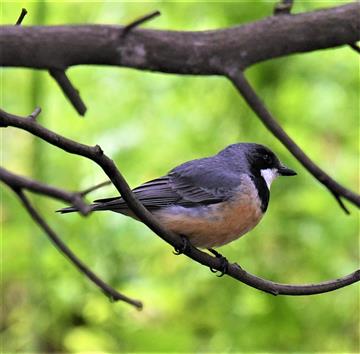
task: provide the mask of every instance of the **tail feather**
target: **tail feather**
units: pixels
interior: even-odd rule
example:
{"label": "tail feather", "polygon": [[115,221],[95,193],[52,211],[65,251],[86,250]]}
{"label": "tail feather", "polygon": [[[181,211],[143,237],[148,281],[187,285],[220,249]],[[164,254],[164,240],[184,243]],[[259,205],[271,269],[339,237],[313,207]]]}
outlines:
{"label": "tail feather", "polygon": [[73,207],[65,207],[67,208],[63,208],[55,211],[62,214],[64,214],[73,212],[77,212],[78,210],[77,208]]}
{"label": "tail feather", "polygon": [[[90,207],[91,207],[91,211],[104,211],[109,210],[117,212],[121,212],[123,210],[127,211],[126,210],[128,209],[126,204],[125,203],[121,203],[119,204],[113,201],[108,202],[91,204]],[[79,212],[78,208],[71,206],[72,207],[68,207],[57,210],[56,212],[63,214],[75,212]],[[111,199],[113,198],[108,198]]]}

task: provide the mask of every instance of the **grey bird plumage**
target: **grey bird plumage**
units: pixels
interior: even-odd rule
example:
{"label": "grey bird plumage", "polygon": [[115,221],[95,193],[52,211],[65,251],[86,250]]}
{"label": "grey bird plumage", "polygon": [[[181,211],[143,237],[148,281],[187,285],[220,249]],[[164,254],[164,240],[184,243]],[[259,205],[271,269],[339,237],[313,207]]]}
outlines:
{"label": "grey bird plumage", "polygon": [[[204,247],[215,247],[229,242],[247,232],[257,224],[268,207],[270,183],[278,175],[295,175],[296,173],[283,165],[271,150],[262,145],[251,143],[232,144],[212,157],[198,159],[186,162],[171,170],[167,175],[147,182],[134,189],[134,193],[139,200],[149,210],[168,228],[175,232],[185,235],[195,246]],[[109,210],[136,218],[121,197],[110,198],[95,200],[91,206],[93,211]],[[74,207],[58,210],[62,213],[77,211]]]}

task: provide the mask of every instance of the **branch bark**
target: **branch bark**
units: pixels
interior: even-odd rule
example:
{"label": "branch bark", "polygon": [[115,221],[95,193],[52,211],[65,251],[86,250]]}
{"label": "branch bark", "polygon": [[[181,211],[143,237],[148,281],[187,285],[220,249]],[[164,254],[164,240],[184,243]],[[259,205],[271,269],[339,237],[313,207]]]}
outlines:
{"label": "branch bark", "polygon": [[[140,203],[132,192],[126,181],[111,159],[107,157],[99,146],[90,146],[78,143],[55,133],[41,126],[35,121],[10,114],[0,110],[0,122],[4,126],[12,126],[26,131],[69,153],[82,156],[87,158],[99,165],[110,179],[130,208],[138,218],[160,237],[176,249],[181,249],[184,243],[179,236],[163,228],[152,214]],[[238,264],[229,264],[226,274],[256,289],[276,295],[312,295],[332,291],[354,283],[360,281],[360,269],[344,277],[317,284],[294,285],[272,282],[255,276],[245,271]],[[195,261],[212,269],[222,271],[222,261],[190,245],[183,253]]]}
{"label": "branch bark", "polygon": [[288,16],[273,16],[254,22],[226,29],[196,32],[163,31],[134,28],[122,39],[121,34],[126,27],[105,25],[43,26],[2,26],[0,33],[0,66],[26,67],[40,69],[55,69],[64,70],[72,65],[100,64],[121,66],[170,73],[204,75],[224,74],[230,68],[235,66],[243,70],[256,63],[278,57],[354,43],[360,39],[360,27],[359,16],[360,4],[356,2],[328,9]]}

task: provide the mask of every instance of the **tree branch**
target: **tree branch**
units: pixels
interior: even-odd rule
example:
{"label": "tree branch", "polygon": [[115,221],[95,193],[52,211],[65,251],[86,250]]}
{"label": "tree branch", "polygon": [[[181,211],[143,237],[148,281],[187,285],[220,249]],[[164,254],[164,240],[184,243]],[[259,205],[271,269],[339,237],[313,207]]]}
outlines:
{"label": "tree branch", "polygon": [[111,287],[103,281],[94,273],[80,260],[77,257],[66,245],[51,228],[45,221],[32,205],[21,189],[13,188],[14,192],[18,195],[24,206],[33,219],[43,230],[47,235],[54,245],[70,262],[74,264],[76,268],[102,290],[106,296],[107,296],[113,301],[123,301],[134,306],[139,309],[142,309],[142,304],[140,301],[132,299],[120,293],[116,290]]}
{"label": "tree branch", "polygon": [[50,186],[41,183],[12,173],[1,167],[0,168],[0,180],[11,188],[18,196],[26,209],[33,219],[43,230],[58,250],[82,273],[100,288],[111,300],[115,301],[122,300],[140,309],[142,308],[142,303],[136,300],[131,299],[120,293],[111,287],[103,281],[86,266],[66,245],[45,221],[41,215],[37,212],[23,192],[24,189],[39,194],[67,202],[76,205],[80,212],[84,215],[88,214],[92,209],[82,201],[81,197],[88,193],[109,183],[110,182],[104,182],[79,193],[76,192],[72,193]]}
{"label": "tree branch", "polygon": [[92,210],[89,206],[85,204],[81,197],[82,197],[81,193],[70,192],[47,185],[34,180],[17,175],[7,170],[0,166],[0,181],[1,181],[9,186],[13,189],[26,189],[35,193],[40,194],[56,199],[64,201],[72,205],[76,205],[82,215],[87,215]]}
{"label": "tree branch", "polygon": [[[131,190],[126,181],[111,159],[107,157],[98,145],[94,147],[78,143],[55,133],[41,126],[34,121],[13,115],[0,110],[0,121],[3,125],[15,127],[26,131],[69,153],[82,156],[87,158],[99,165],[110,179],[130,208],[138,218],[160,237],[175,248],[180,250],[184,243],[179,236],[163,228],[156,219],[137,199]],[[354,272],[341,278],[317,284],[294,285],[282,284],[265,280],[248,273],[236,264],[229,264],[226,274],[256,289],[276,295],[312,295],[332,291],[354,283],[360,281],[360,269]],[[221,271],[222,269],[222,261],[190,245],[184,254],[199,263],[208,267]]]}
{"label": "tree branch", "polygon": [[111,181],[105,181],[103,182],[98,184],[84,190],[80,192],[79,193],[80,196],[83,197],[92,192],[98,189],[111,184]]}
{"label": "tree branch", "polygon": [[[49,71],[50,74],[58,84],[65,95],[79,114],[84,117],[87,109],[85,104],[81,98],[79,91],[74,87],[63,69],[50,68]],[[121,33],[122,37],[125,37],[132,29],[153,18],[160,15],[160,11],[155,11],[136,20],[124,27]]]}
{"label": "tree branch", "polygon": [[84,116],[87,109],[84,103],[81,98],[78,90],[73,86],[71,82],[66,75],[65,70],[51,68],[49,71],[50,74],[58,84],[65,95],[69,100],[78,113],[82,116]]}
{"label": "tree branch", "polygon": [[[208,75],[213,74],[231,76],[236,67],[235,74],[231,79],[241,92],[244,83],[240,84],[241,71],[257,62],[289,54],[353,43],[360,38],[360,22],[358,21],[359,3],[352,3],[338,7],[296,15],[272,17],[259,21],[223,30],[196,32],[182,32],[143,30],[133,28],[155,16],[158,12],[151,13],[123,27],[117,26],[65,26],[43,27],[3,27],[0,33],[0,65],[9,66],[20,66],[49,69],[51,73],[80,114],[85,114],[86,108],[77,91],[65,75],[65,69],[71,65],[88,64],[104,64],[124,66],[148,70],[186,74]],[[258,115],[269,129],[317,179],[329,189],[345,212],[349,213],[340,197],[344,197],[359,207],[360,197],[339,184],[310,160],[271,116],[248,84],[247,94],[251,93],[253,102],[262,111],[257,110]],[[290,6],[293,1],[283,0],[280,3]],[[37,56],[32,55],[33,47],[37,47]],[[131,28],[130,34],[122,38],[121,33],[128,33]],[[357,45],[351,45],[355,50]]]}
{"label": "tree branch", "polygon": [[0,66],[6,66],[64,70],[70,66],[91,64],[104,65],[114,65],[168,73],[206,75],[223,74],[235,65],[242,70],[262,61],[293,54],[355,43],[360,39],[360,23],[358,19],[360,4],[356,2],[332,8],[288,16],[272,16],[265,19],[226,29],[195,32],[163,31],[134,28],[123,40],[119,35],[125,28],[121,26],[100,25],[48,26],[2,26],[0,33]]}
{"label": "tree branch", "polygon": [[22,8],[22,10],[16,23],[17,26],[21,25],[22,22],[27,13],[27,10],[24,8]]}
{"label": "tree branch", "polygon": [[343,209],[346,213],[350,213],[340,199],[340,197],[345,198],[360,208],[360,196],[344,187],[333,179],[324,171],[313,162],[301,149],[283,129],[267,109],[264,105],[243,74],[240,70],[235,69],[227,74],[229,78],[248,104],[258,116],[262,122],[298,160],[310,173],[332,193]]}
{"label": "tree branch", "polygon": [[36,107],[32,113],[28,116],[29,119],[36,120],[38,116],[41,112],[41,108],[40,107]]}
{"label": "tree branch", "polygon": [[125,35],[131,30],[136,27],[137,27],[146,22],[158,16],[160,16],[161,12],[157,10],[152,12],[133,21],[127,25],[123,28],[122,34]]}

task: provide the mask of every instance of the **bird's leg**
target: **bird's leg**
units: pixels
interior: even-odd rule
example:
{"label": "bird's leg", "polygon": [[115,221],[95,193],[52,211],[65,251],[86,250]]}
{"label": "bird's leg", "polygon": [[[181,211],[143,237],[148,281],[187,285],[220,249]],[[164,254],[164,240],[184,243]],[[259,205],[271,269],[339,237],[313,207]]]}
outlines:
{"label": "bird's leg", "polygon": [[[215,250],[211,248],[208,248],[208,251],[214,255],[214,256],[220,260],[221,264],[220,274],[216,276],[221,277],[228,272],[229,264],[229,263],[226,257],[222,256],[220,253]],[[218,271],[210,267],[211,272],[215,273]]]}
{"label": "bird's leg", "polygon": [[179,248],[174,248],[173,254],[178,255],[182,254],[188,250],[190,245],[190,243],[189,239],[185,236],[184,235],[180,235],[181,238],[183,242],[182,246]]}

